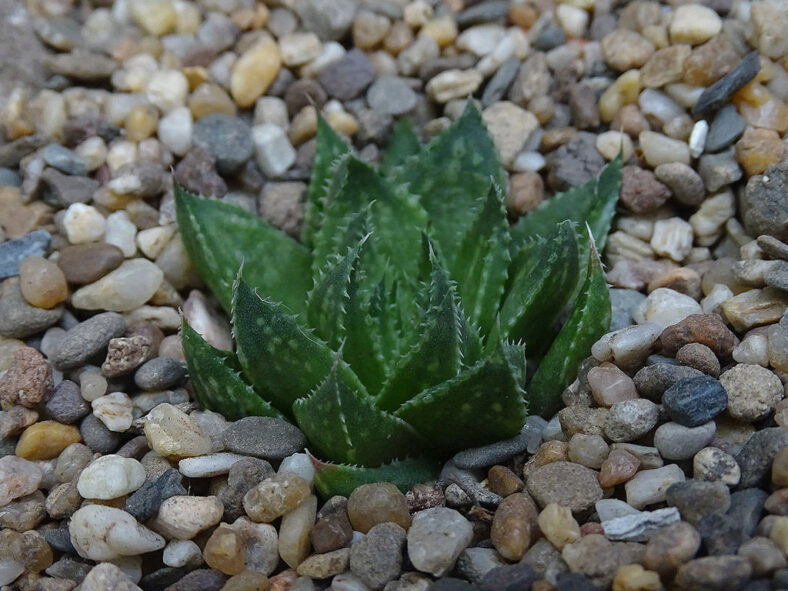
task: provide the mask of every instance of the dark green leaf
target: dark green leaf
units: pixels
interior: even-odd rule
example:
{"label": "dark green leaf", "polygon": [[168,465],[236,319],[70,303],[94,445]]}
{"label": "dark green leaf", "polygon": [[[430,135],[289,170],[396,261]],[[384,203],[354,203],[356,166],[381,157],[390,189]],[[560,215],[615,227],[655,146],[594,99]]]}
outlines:
{"label": "dark green leaf", "polygon": [[[239,361],[247,378],[259,393],[284,411],[289,412],[294,401],[309,394],[330,372],[334,364],[335,355],[328,346],[314,335],[303,329],[295,317],[287,313],[280,304],[261,298],[244,281],[238,281],[235,289],[232,320]],[[360,392],[364,392],[364,387],[346,363],[340,361],[338,370],[342,378]]]}
{"label": "dark green leaf", "polygon": [[396,460],[391,463],[374,468],[368,468],[349,465],[324,463],[310,456],[315,468],[315,476],[314,483],[317,490],[323,498],[327,499],[335,495],[349,496],[359,486],[370,483],[383,482],[390,482],[396,485],[402,492],[407,492],[413,485],[436,480],[441,465],[435,460],[423,458],[412,458],[400,460]]}
{"label": "dark green leaf", "polygon": [[191,381],[199,402],[203,407],[220,413],[229,420],[237,420],[246,416],[267,416],[285,419],[284,415],[260,397],[240,375],[241,368],[234,354],[214,348],[209,344],[184,320],[181,334],[183,347]]}
{"label": "dark green leaf", "polygon": [[376,407],[369,396],[358,392],[338,376],[336,371],[332,371],[324,382],[306,398],[298,399],[293,406],[293,412],[298,424],[314,447],[322,456],[338,462],[358,464],[365,466],[377,466],[398,456],[405,456],[418,449],[420,438],[407,423]]}
{"label": "dark green leaf", "polygon": [[391,174],[394,168],[402,165],[408,157],[418,154],[421,149],[421,144],[409,119],[406,118],[399,121],[394,127],[384,153],[382,167],[383,171],[387,174]]}
{"label": "dark green leaf", "polygon": [[549,343],[552,337],[551,328],[565,307],[578,280],[578,249],[576,235],[571,222],[565,221],[555,226],[552,234],[546,239],[527,243],[512,265],[514,268],[508,291],[501,308],[500,318],[502,334],[507,338],[527,342],[531,356],[538,353]]}
{"label": "dark green leaf", "polygon": [[[520,218],[511,228],[512,239],[511,250],[514,254],[529,240],[537,236],[547,236],[555,225],[565,220],[571,220],[577,223],[588,223],[599,250],[603,250],[611,224],[619,194],[621,179],[621,160],[619,156],[609,163],[598,176],[586,183],[559,194],[544,202],[535,210]],[[584,252],[586,243],[584,235],[581,243]]]}
{"label": "dark green leaf", "polygon": [[569,317],[545,356],[542,360],[528,387],[528,400],[532,412],[549,418],[558,409],[562,392],[575,378],[580,364],[589,354],[592,345],[610,329],[611,309],[609,294],[602,266],[594,246],[589,251],[588,269],[585,281]]}
{"label": "dark green leaf", "polygon": [[232,297],[232,286],[241,265],[246,260],[242,277],[252,288],[260,288],[268,297],[285,305],[293,312],[300,315],[305,312],[306,293],[310,287],[310,254],[304,247],[287,235],[264,221],[235,206],[192,195],[176,184],[175,191],[177,219],[181,238],[193,264],[226,311],[230,312]]}
{"label": "dark green leaf", "polygon": [[491,181],[503,186],[501,168],[495,147],[483,124],[480,113],[470,100],[465,111],[459,119],[424,148],[417,158],[410,158],[395,172],[397,184],[407,184],[410,192],[419,195],[433,225],[433,235],[450,267],[461,241],[474,221],[479,197],[487,194]]}
{"label": "dark green leaf", "polygon": [[501,343],[493,355],[464,371],[450,380],[422,392],[399,408],[394,414],[409,423],[432,444],[448,452],[484,444],[512,436],[519,432],[525,420],[526,410],[522,390],[518,384],[520,369],[511,366],[509,356]]}
{"label": "dark green leaf", "polygon": [[451,277],[457,282],[463,307],[468,314],[471,322],[479,326],[484,333],[489,331],[496,317],[504,290],[510,258],[508,247],[510,239],[503,194],[499,186],[493,183],[477,213],[476,217],[460,244],[451,269]]}
{"label": "dark green leaf", "polygon": [[330,126],[323,117],[318,115],[317,146],[307,196],[305,211],[305,217],[302,230],[302,241],[306,244],[311,246],[314,235],[320,226],[322,214],[331,183],[335,175],[338,161],[344,155],[351,153],[352,149]]}

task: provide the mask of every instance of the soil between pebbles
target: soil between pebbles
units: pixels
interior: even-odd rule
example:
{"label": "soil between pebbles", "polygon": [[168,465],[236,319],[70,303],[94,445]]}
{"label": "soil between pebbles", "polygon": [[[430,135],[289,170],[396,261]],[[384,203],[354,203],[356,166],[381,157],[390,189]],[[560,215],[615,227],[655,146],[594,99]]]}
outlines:
{"label": "soil between pebbles", "polygon": [[[788,105],[788,7],[780,0],[677,2],[363,1],[135,0],[78,4],[68,0],[0,1],[0,484],[0,586],[8,590],[133,589],[409,590],[788,589],[788,244]],[[385,483],[363,486],[347,498],[317,502],[300,430],[254,417],[232,423],[194,404],[177,331],[182,313],[217,348],[231,347],[229,327],[189,264],[174,221],[172,181],[255,212],[295,236],[314,150],[317,109],[372,162],[396,117],[409,116],[428,140],[460,113],[468,95],[477,99],[509,177],[508,213],[515,219],[559,191],[588,180],[622,149],[626,160],[619,211],[605,252],[614,316],[611,332],[597,342],[551,421],[530,417],[519,437],[460,453],[445,466],[440,479],[403,493]]]}

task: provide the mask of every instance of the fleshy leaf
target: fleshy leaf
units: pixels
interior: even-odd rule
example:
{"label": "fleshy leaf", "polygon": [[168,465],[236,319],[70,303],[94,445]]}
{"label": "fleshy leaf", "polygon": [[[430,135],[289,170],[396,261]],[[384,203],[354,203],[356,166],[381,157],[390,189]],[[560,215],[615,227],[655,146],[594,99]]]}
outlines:
{"label": "fleshy leaf", "polygon": [[513,275],[501,309],[501,329],[504,337],[527,342],[531,356],[542,350],[552,336],[550,329],[565,307],[578,280],[578,248],[576,234],[569,220],[557,225],[549,238],[534,241],[526,244],[513,263]]}
{"label": "fleshy leaf", "polygon": [[494,354],[449,380],[424,391],[401,406],[394,414],[410,424],[429,441],[431,446],[437,446],[448,452],[484,444],[515,435],[522,427],[526,413],[522,390],[518,382],[519,370],[512,367],[501,343]]}
{"label": "fleshy leaf", "polygon": [[344,155],[352,152],[352,148],[334,131],[323,117],[318,115],[317,144],[309,186],[307,192],[305,215],[301,238],[304,244],[311,245],[314,235],[320,226],[322,213],[332,179],[335,175],[338,161]]}
{"label": "fleshy leaf", "polygon": [[[258,392],[288,414],[294,401],[309,394],[330,372],[334,364],[334,354],[326,344],[302,328],[295,317],[287,313],[280,304],[261,298],[244,281],[238,281],[235,289],[232,320],[239,361],[247,378]],[[360,392],[364,392],[364,387],[346,363],[340,361],[338,370],[342,379]]]}
{"label": "fleshy leaf", "polygon": [[404,164],[408,157],[418,154],[421,149],[421,144],[409,119],[406,118],[399,121],[394,127],[384,153],[382,167],[383,171],[387,174],[391,174],[393,169]]}
{"label": "fleshy leaf", "polygon": [[306,293],[310,286],[310,252],[286,234],[264,221],[235,206],[190,194],[177,184],[175,190],[177,221],[184,246],[193,264],[226,311],[230,313],[232,298],[232,286],[239,268],[245,260],[250,263],[244,267],[243,278],[252,287],[259,288],[271,299],[281,302],[294,313],[301,315],[305,312]]}
{"label": "fleshy leaf", "polygon": [[377,467],[369,468],[343,464],[334,464],[320,461],[310,455],[315,471],[314,485],[323,498],[327,499],[335,495],[349,496],[359,486],[370,483],[381,482],[390,482],[394,484],[403,492],[407,492],[413,485],[435,480],[439,474],[440,466],[439,462],[426,458],[411,458],[399,460]]}
{"label": "fleshy leaf", "polygon": [[284,415],[260,397],[240,375],[241,368],[234,354],[214,348],[203,339],[185,320],[182,326],[182,342],[191,381],[199,402],[203,407],[220,413],[229,420],[237,420],[246,416],[267,416],[284,419]]}
{"label": "fleshy leaf", "polygon": [[397,184],[407,183],[409,191],[420,196],[423,207],[429,214],[433,227],[433,236],[450,266],[459,245],[475,218],[479,198],[487,193],[491,180],[503,187],[501,168],[495,147],[482,121],[481,115],[470,100],[463,115],[447,129],[429,143],[416,158],[410,158],[395,172]]}
{"label": "fleshy leaf", "polygon": [[451,276],[457,282],[463,306],[471,321],[479,326],[483,332],[489,331],[497,313],[504,290],[510,258],[508,247],[510,238],[503,194],[499,186],[492,183],[475,219],[461,242],[451,268]]}
{"label": "fleshy leaf", "polygon": [[393,411],[415,395],[424,390],[456,375],[459,371],[461,365],[459,313],[454,285],[450,282],[448,274],[433,256],[433,269],[430,285],[429,302],[420,326],[414,333],[417,339],[408,351],[402,352],[399,361],[393,369],[376,401],[379,407],[386,410]]}
{"label": "fleshy leaf", "polygon": [[336,371],[331,371],[326,379],[309,397],[297,400],[293,406],[293,412],[299,426],[321,455],[346,463],[360,464],[364,466],[376,466],[398,455],[408,455],[417,449],[421,438],[406,422],[376,407],[370,397],[356,392],[352,386],[343,381]]}
{"label": "fleshy leaf", "polygon": [[589,256],[586,278],[571,314],[543,359],[528,386],[530,408],[532,412],[547,417],[552,416],[559,406],[561,393],[574,379],[580,364],[589,354],[592,345],[609,329],[611,318],[611,307],[608,289],[600,260],[592,241]]}
{"label": "fleshy leaf", "polygon": [[374,255],[364,267],[365,274],[371,285],[375,285],[389,268],[395,269],[404,277],[411,277],[416,273],[422,233],[427,227],[427,216],[416,197],[381,176],[371,166],[352,156],[346,160],[346,177],[343,185],[327,204],[324,214],[323,223],[314,240],[315,245],[313,269],[322,269],[330,253],[336,252],[335,243],[342,235],[342,228],[348,218],[368,207],[372,251]]}
{"label": "fleshy leaf", "polygon": [[[615,206],[618,199],[621,181],[621,160],[620,156],[609,163],[598,176],[584,184],[559,194],[544,202],[535,210],[520,218],[511,228],[512,241],[510,249],[514,255],[525,242],[537,236],[546,236],[555,225],[565,220],[571,220],[578,223],[588,223],[599,250],[603,250],[615,211]],[[585,245],[585,236],[581,241],[581,246]]]}

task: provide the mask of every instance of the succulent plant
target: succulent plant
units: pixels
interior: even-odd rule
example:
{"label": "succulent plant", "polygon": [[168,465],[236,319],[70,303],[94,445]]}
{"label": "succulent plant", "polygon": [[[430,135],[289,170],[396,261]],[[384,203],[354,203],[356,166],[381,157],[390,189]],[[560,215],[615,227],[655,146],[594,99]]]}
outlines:
{"label": "succulent plant", "polygon": [[611,162],[596,180],[556,196],[512,225],[507,222],[503,175],[494,146],[475,107],[470,103],[461,117],[424,147],[407,121],[397,124],[378,170],[364,161],[323,120],[319,120],[317,147],[300,242],[259,218],[223,201],[195,196],[176,186],[177,217],[183,242],[192,262],[232,320],[235,352],[217,350],[184,322],[183,344],[194,389],[202,405],[233,419],[249,415],[272,416],[294,422],[303,430],[317,459],[316,487],[322,494],[346,494],[362,482],[388,480],[403,488],[434,477],[439,460],[458,450],[517,435],[529,412],[551,414],[592,343],[610,327],[609,297],[597,251],[609,231],[620,184],[620,161]]}

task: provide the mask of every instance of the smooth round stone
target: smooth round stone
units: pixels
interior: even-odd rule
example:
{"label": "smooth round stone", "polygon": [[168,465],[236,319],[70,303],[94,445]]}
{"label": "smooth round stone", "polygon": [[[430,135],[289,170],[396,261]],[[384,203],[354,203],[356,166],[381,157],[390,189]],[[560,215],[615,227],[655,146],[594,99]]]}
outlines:
{"label": "smooth round stone", "polygon": [[56,264],[42,257],[33,256],[25,258],[21,263],[19,268],[20,286],[24,297],[31,305],[41,308],[50,309],[62,302],[68,297],[68,289],[64,274]]}
{"label": "smooth round stone", "polygon": [[76,427],[69,425],[64,425],[55,421],[43,421],[34,424],[26,429],[19,438],[15,451],[17,456],[30,460],[47,460],[55,458],[68,446],[81,440],[80,432]]}
{"label": "smooth round stone", "polygon": [[72,295],[72,303],[75,308],[91,310],[100,309],[118,312],[130,311],[140,307],[148,301],[160,286],[164,277],[162,270],[152,262],[145,259],[138,258],[126,261],[116,269],[97,281],[81,288]]}
{"label": "smooth round stone", "polygon": [[312,486],[315,474],[315,469],[311,460],[307,454],[303,453],[297,453],[283,459],[279,466],[278,473],[282,474],[287,473],[295,474],[301,477]]}
{"label": "smooth round stone", "polygon": [[247,417],[231,423],[224,432],[222,437],[225,448],[229,451],[245,455],[258,457],[269,460],[280,460],[289,455],[302,451],[306,443],[306,439],[301,430],[285,421],[269,417]]}
{"label": "smooth round stone", "polygon": [[314,495],[310,495],[295,508],[284,515],[280,523],[279,532],[279,555],[286,564],[292,568],[297,568],[307,557],[311,551],[310,535],[315,522],[317,507],[317,499]]}
{"label": "smooth round stone", "polygon": [[311,494],[311,489],[308,483],[296,474],[276,474],[264,480],[249,490],[243,498],[243,505],[248,517],[257,522],[268,523],[294,509]]}
{"label": "smooth round stone", "polygon": [[506,559],[512,561],[519,561],[537,537],[539,528],[537,524],[538,510],[535,503],[527,493],[520,492],[507,496],[500,504],[496,510],[490,532],[490,539],[495,549]]}
{"label": "smooth round stone", "polygon": [[658,288],[650,293],[646,299],[634,309],[632,315],[634,320],[639,324],[643,324],[647,322],[655,323],[663,328],[676,324],[693,314],[701,314],[702,310],[697,301],[686,295],[668,288]]}
{"label": "smooth round stone", "polygon": [[605,420],[604,433],[613,442],[626,442],[635,440],[649,432],[656,424],[659,417],[659,407],[648,399],[639,398],[632,400],[626,400],[613,404]]}
{"label": "smooth round stone", "polygon": [[394,115],[401,115],[411,110],[416,105],[417,99],[417,95],[403,79],[393,76],[382,76],[375,81],[367,91],[367,100],[371,108],[379,112]]}
{"label": "smooth round stone", "polygon": [[354,544],[350,550],[350,559],[349,564],[351,572],[372,588],[381,588],[399,575],[402,569],[402,552],[406,537],[406,532],[396,524],[388,523],[376,526],[370,530],[366,536]]}
{"label": "smooth round stone", "polygon": [[133,556],[162,549],[165,545],[165,539],[139,524],[131,515],[119,509],[100,505],[88,505],[74,512],[69,523],[69,532],[72,545],[81,557],[97,561],[108,561],[124,556]]}
{"label": "smooth round stone", "polygon": [[777,404],[784,396],[784,389],[781,381],[773,372],[759,365],[739,364],[723,373],[720,377],[720,382],[727,393],[729,414],[736,419],[751,422],[757,421],[766,417],[772,412]]}
{"label": "smooth round stone", "polygon": [[129,429],[133,421],[132,402],[128,395],[123,392],[114,392],[107,395],[99,397],[91,402],[94,416],[100,420],[110,431],[117,432],[123,432]]}
{"label": "smooth round stone", "polygon": [[93,452],[85,445],[81,443],[75,443],[66,448],[58,457],[55,467],[54,477],[61,483],[67,483],[72,481],[81,471],[86,466],[93,460]]}
{"label": "smooth round stone", "polygon": [[162,562],[166,565],[172,567],[195,567],[203,563],[202,551],[192,540],[173,540],[167,544],[162,553]]}
{"label": "smooth round stone", "polygon": [[641,464],[640,460],[634,455],[625,450],[619,449],[613,449],[602,464],[599,475],[599,482],[602,487],[606,489],[627,481],[635,475]]}
{"label": "smooth round stone", "polygon": [[381,482],[361,485],[355,489],[348,499],[347,512],[354,529],[364,534],[377,524],[387,522],[395,522],[407,531],[411,524],[411,518],[405,496],[397,487],[390,483]]}
{"label": "smooth round stone", "polygon": [[172,110],[159,120],[158,125],[158,137],[162,144],[174,154],[178,156],[184,155],[192,146],[193,134],[193,121],[191,112],[188,107],[182,106]]}
{"label": "smooth round stone", "polygon": [[716,425],[713,420],[707,423],[696,427],[687,427],[674,422],[669,422],[662,425],[657,429],[654,435],[654,443],[663,458],[670,460],[682,460],[691,458],[712,440],[716,432]]}
{"label": "smooth round stone", "polygon": [[639,396],[631,378],[615,365],[606,362],[589,370],[587,378],[592,394],[597,404],[608,408],[621,401],[635,399]]}
{"label": "smooth round stone", "polygon": [[84,400],[91,402],[102,396],[106,393],[108,387],[107,378],[96,371],[88,371],[81,372],[79,377],[80,383],[80,393]]}
{"label": "smooth round stone", "polygon": [[99,453],[110,453],[116,451],[122,440],[122,435],[111,431],[96,417],[91,413],[84,418],[80,424],[80,433],[85,444],[92,450]]}
{"label": "smooth round stone", "polygon": [[260,41],[251,47],[239,57],[233,66],[230,78],[230,89],[232,97],[240,107],[250,107],[270,87],[280,70],[281,66],[281,56],[276,42],[269,38]]}
{"label": "smooth round stone", "polygon": [[164,403],[157,406],[147,414],[144,431],[150,447],[162,456],[180,458],[200,456],[210,454],[212,447],[211,440],[194,421],[194,420],[176,407],[168,403]]}
{"label": "smooth round stone", "polygon": [[571,461],[584,466],[594,469],[600,468],[610,452],[609,447],[604,438],[598,435],[588,435],[580,433],[575,433],[570,440],[567,457]]}
{"label": "smooth round stone", "polygon": [[229,473],[232,466],[237,462],[247,458],[238,454],[228,453],[217,453],[193,458],[185,458],[179,461],[178,468],[182,475],[191,478],[206,478]]}
{"label": "smooth round stone", "polygon": [[104,217],[95,207],[81,203],[73,203],[68,207],[63,218],[63,225],[68,241],[72,244],[79,244],[93,242],[98,240],[104,235],[106,222]]}
{"label": "smooth round stone", "polygon": [[696,529],[688,523],[681,521],[658,530],[649,540],[642,558],[642,563],[646,568],[658,572],[666,579],[672,578],[677,568],[695,556],[701,544],[701,539]]}
{"label": "smooth round stone", "polygon": [[670,464],[660,468],[640,471],[630,480],[625,485],[627,503],[637,509],[642,509],[649,505],[664,502],[667,489],[674,483],[683,482],[686,478],[682,469],[677,464]]}
{"label": "smooth round stone", "polygon": [[205,149],[215,157],[218,173],[226,175],[231,175],[237,172],[254,154],[254,145],[251,139],[251,131],[248,125],[239,118],[221,113],[212,113],[201,118],[194,124],[193,137],[193,144]]}
{"label": "smooth round stone", "polygon": [[68,283],[80,285],[94,282],[119,266],[124,260],[123,252],[116,246],[103,242],[67,246],[61,250],[58,264]]}
{"label": "smooth round stone", "polygon": [[144,390],[151,391],[157,391],[164,390],[176,385],[182,381],[186,374],[186,368],[185,364],[175,359],[167,357],[157,357],[146,362],[138,368],[134,375],[134,380],[136,385]]}
{"label": "smooth round stone", "polygon": [[88,499],[114,499],[133,492],[142,486],[146,477],[144,467],[136,460],[116,455],[105,455],[92,462],[81,472],[77,484],[77,489],[82,497]]}
{"label": "smooth round stone", "polygon": [[662,397],[662,405],[673,420],[687,427],[698,427],[710,421],[728,407],[728,395],[720,382],[709,376],[680,380],[667,389]]}
{"label": "smooth round stone", "polygon": [[70,424],[77,422],[90,412],[90,407],[82,396],[79,387],[73,382],[69,380],[63,380],[55,389],[51,397],[46,403],[46,410],[49,417],[61,423]]}
{"label": "smooth round stone", "polygon": [[188,540],[192,538],[202,531],[218,523],[222,516],[224,508],[220,500],[214,496],[201,497],[193,496],[172,496],[162,503],[156,516],[151,525],[153,529],[168,539]]}
{"label": "smooth round stone", "polygon": [[722,21],[717,13],[711,8],[697,4],[688,4],[676,7],[669,28],[671,40],[674,44],[699,44],[705,42],[719,33],[722,27]]}
{"label": "smooth round stone", "polygon": [[449,572],[462,552],[471,543],[473,536],[473,528],[470,522],[456,510],[444,507],[434,507],[415,513],[413,517],[413,523],[408,532],[407,541],[407,550],[410,561],[417,570],[437,576],[442,576]]}
{"label": "smooth round stone", "polygon": [[64,370],[79,366],[106,349],[111,339],[122,335],[126,327],[126,323],[123,317],[113,312],[107,312],[93,316],[70,329],[58,339],[56,348],[50,356],[50,361],[57,370]]}
{"label": "smooth round stone", "polygon": [[741,471],[738,464],[733,456],[716,447],[707,447],[697,452],[693,459],[693,477],[697,480],[703,480],[710,481],[719,480],[730,486],[734,486],[738,484],[741,478]]}
{"label": "smooth round stone", "polygon": [[5,281],[2,290],[3,295],[0,299],[0,335],[12,338],[26,338],[43,331],[57,322],[63,316],[63,306],[58,306],[50,310],[35,307],[30,305],[23,297],[18,280],[12,278]]}
{"label": "smooth round stone", "polygon": [[530,475],[526,482],[527,490],[541,507],[554,503],[568,507],[576,514],[580,514],[591,508],[603,495],[596,472],[584,466],[570,462],[562,461],[556,461],[535,469]]}

